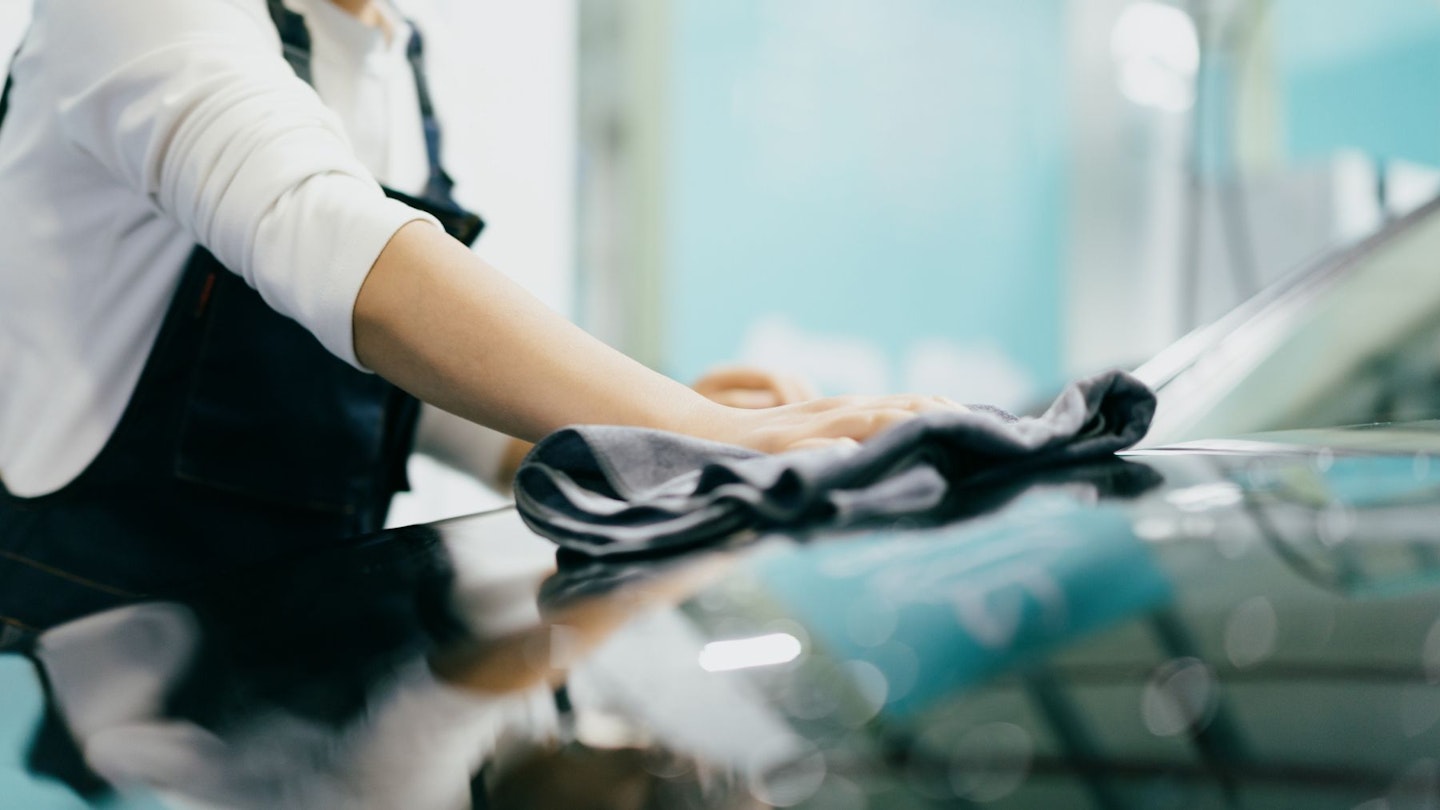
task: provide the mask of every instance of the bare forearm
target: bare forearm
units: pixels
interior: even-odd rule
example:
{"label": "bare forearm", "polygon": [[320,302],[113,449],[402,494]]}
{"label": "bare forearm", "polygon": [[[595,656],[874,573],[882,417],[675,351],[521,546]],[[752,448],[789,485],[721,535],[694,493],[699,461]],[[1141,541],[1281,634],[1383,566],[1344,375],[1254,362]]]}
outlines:
{"label": "bare forearm", "polygon": [[363,364],[415,395],[448,411],[531,441],[567,423],[644,425],[690,433],[703,432],[706,421],[719,417],[720,409],[694,392],[611,349],[539,303],[510,280],[430,224],[415,222],[401,229],[383,251],[362,288],[355,309],[355,348]]}
{"label": "bare forearm", "polygon": [[396,233],[373,266],[357,298],[354,313],[354,347],[361,362],[404,389],[442,409],[522,439],[535,440],[564,425],[578,423],[647,426],[745,446],[769,452],[864,439],[921,411],[962,407],[941,398],[904,395],[823,399],[759,409],[736,408],[716,403],[609,348],[548,309],[457,242],[427,223],[413,222]]}

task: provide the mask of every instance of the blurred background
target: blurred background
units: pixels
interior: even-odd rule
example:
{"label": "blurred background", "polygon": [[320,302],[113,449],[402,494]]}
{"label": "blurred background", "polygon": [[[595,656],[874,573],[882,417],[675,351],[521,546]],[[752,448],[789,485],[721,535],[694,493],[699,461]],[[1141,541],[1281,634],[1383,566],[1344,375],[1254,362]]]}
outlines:
{"label": "blurred background", "polygon": [[[806,373],[830,393],[917,389],[1019,409],[1049,395],[1062,380],[1112,365],[1131,366],[1293,269],[1367,235],[1436,194],[1440,139],[1440,4],[1430,0],[1191,0],[1033,0],[999,3],[982,0],[587,0],[577,3],[527,3],[574,44],[574,87],[547,81],[574,113],[573,151],[553,157],[573,164],[573,226],[564,231],[574,255],[554,302],[603,338],[665,371],[688,380],[716,362],[742,361]],[[554,69],[530,49],[522,60],[487,65],[526,83]],[[508,192],[497,187],[476,193],[503,235]],[[516,256],[517,274],[543,264]],[[482,115],[476,133],[503,123]]]}
{"label": "blurred background", "polygon": [[[443,26],[471,61],[447,76],[467,77],[448,94],[465,133],[451,148],[476,164],[471,197],[495,222],[483,251],[602,338],[670,374],[689,380],[716,362],[747,362],[807,374],[829,393],[920,390],[1019,409],[1048,396],[1062,380],[1113,365],[1132,366],[1301,264],[1362,238],[1435,194],[1440,153],[1440,4],[1430,0],[1193,0],[1174,4],[1148,0],[823,0],[547,0],[515,9],[471,1],[432,4],[431,12],[468,23]],[[466,94],[466,80],[494,90]]]}
{"label": "blurred background", "polygon": [[[605,340],[670,374],[688,380],[715,363],[739,361],[806,373],[829,393],[922,390],[1019,409],[1068,378],[1112,365],[1131,366],[1306,260],[1358,239],[1435,194],[1440,160],[1440,4],[1430,0],[1022,0],[728,0],[398,0],[427,32],[459,193],[491,222],[478,251]],[[31,0],[0,0],[0,43],[8,54],[23,31]]]}
{"label": "blurred background", "polygon": [[[1437,194],[1440,162],[1440,3],[1430,0],[707,0],[395,0],[425,31],[459,195],[490,222],[478,252],[606,341],[683,381],[718,363],[742,362],[806,374],[829,393],[917,390],[1020,410],[1049,397],[1063,380],[1111,366],[1133,366],[1297,267],[1367,236]],[[0,44],[8,53],[23,31],[30,0],[0,0]]]}
{"label": "blurred background", "polygon": [[1440,144],[1440,4],[1430,0],[1202,0],[1170,4],[1151,0],[897,0],[669,0],[588,0],[578,5],[577,236],[573,312],[599,335],[684,380],[716,362],[743,361],[809,373],[829,392],[919,390],[1019,409],[1050,394],[1063,379],[1112,365],[1131,366],[1309,259],[1359,239],[1435,194]]}

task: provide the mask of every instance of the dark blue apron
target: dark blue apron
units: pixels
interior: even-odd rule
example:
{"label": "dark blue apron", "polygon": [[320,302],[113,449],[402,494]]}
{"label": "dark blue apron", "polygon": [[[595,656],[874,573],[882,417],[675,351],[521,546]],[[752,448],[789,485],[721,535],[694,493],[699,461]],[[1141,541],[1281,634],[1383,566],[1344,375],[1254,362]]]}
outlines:
{"label": "dark blue apron", "polygon": [[[413,444],[419,402],[377,376],[360,372],[330,354],[304,327],[268,308],[259,295],[199,246],[189,260],[143,372],[120,421],[99,455],[73,482],[53,494],[21,499],[0,486],[0,625],[31,630],[148,595],[162,595],[247,566],[330,545],[381,528],[393,493],[407,488],[405,465]],[[423,70],[421,38],[415,34],[409,51],[418,89],[431,171],[420,199],[386,189],[388,195],[435,215],[451,235],[470,245],[484,224],[452,201],[452,181],[439,164],[440,136]],[[310,40],[303,18],[270,0],[270,12],[281,34],[285,57],[300,78],[310,82]]]}

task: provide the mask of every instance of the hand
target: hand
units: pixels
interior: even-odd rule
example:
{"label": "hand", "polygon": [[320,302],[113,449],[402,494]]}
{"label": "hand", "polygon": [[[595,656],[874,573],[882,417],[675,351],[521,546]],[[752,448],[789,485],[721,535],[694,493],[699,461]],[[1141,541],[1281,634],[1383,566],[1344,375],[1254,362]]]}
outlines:
{"label": "hand", "polygon": [[710,400],[730,407],[751,409],[776,407],[817,399],[820,395],[817,389],[807,380],[796,375],[778,374],[760,368],[739,366],[723,366],[711,370],[694,383],[693,389]]}
{"label": "hand", "polygon": [[836,444],[854,445],[918,414],[937,411],[968,411],[965,407],[944,397],[917,395],[890,395],[886,396],[842,396],[762,409],[724,407],[710,414],[707,423],[686,432],[771,453]]}

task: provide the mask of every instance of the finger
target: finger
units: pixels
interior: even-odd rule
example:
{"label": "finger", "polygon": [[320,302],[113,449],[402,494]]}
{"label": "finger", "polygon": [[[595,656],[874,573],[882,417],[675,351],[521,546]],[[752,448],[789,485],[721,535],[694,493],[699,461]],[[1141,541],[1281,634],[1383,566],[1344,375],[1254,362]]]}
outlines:
{"label": "finger", "polygon": [[874,403],[885,407],[902,409],[917,413],[927,413],[939,411],[968,411],[968,408],[942,396],[908,395],[890,395],[878,398]]}
{"label": "finger", "polygon": [[861,443],[849,437],[814,437],[796,441],[783,449],[788,450],[806,450],[827,447],[844,447],[858,449]]}
{"label": "finger", "polygon": [[758,390],[737,388],[722,390],[706,396],[708,398],[720,404],[735,408],[752,409],[770,408],[781,404],[774,393],[766,390]]}
{"label": "finger", "polygon": [[919,413],[927,413],[939,411],[953,411],[957,410],[964,411],[969,409],[942,396],[921,396],[912,398],[909,409]]}
{"label": "finger", "polygon": [[802,376],[772,372],[760,368],[739,366],[727,366],[713,369],[697,381],[694,386],[695,390],[716,401],[732,389],[745,389],[768,392],[775,398],[768,407],[805,402],[819,398],[820,394],[816,386]]}
{"label": "finger", "polygon": [[847,437],[856,440],[863,441],[895,425],[915,417],[916,413],[907,409],[894,407],[882,408],[873,408],[853,410],[836,414],[812,434],[833,438]]}
{"label": "finger", "polygon": [[774,375],[772,387],[776,394],[779,401],[777,404],[793,404],[818,399],[820,395],[819,391],[808,379],[795,375]]}
{"label": "finger", "polygon": [[697,391],[702,386],[713,389],[736,388],[768,388],[774,375],[758,368],[742,366],[722,366],[710,370],[696,382]]}

